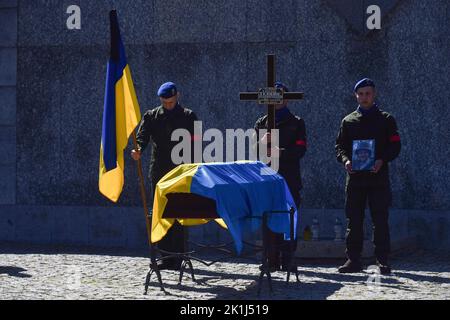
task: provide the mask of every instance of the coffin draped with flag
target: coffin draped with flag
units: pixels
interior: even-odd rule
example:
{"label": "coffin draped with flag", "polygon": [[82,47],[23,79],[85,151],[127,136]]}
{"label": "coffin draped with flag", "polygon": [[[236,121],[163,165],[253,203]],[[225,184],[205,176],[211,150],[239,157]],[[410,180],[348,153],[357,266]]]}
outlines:
{"label": "coffin draped with flag", "polygon": [[116,11],[110,11],[111,38],[111,56],[107,65],[106,86],[105,92],[102,135],[100,153],[99,176],[99,191],[106,197],[112,201],[117,202],[121,194],[124,182],[124,157],[123,153],[128,143],[128,139],[141,120],[140,110],[125,53],[125,49],[121,38]]}
{"label": "coffin draped with flag", "polygon": [[[184,164],[180,165],[165,175],[157,184],[154,197],[152,220],[152,229],[151,238],[153,243],[162,239],[175,221],[175,218],[164,218],[164,211],[168,203],[168,195],[172,193],[177,194],[195,194],[215,201],[217,214],[221,218],[216,220],[219,224],[228,229],[234,241],[237,253],[242,252],[243,242],[243,235],[258,230],[261,226],[263,213],[271,211],[289,211],[291,207],[296,208],[291,194],[283,177],[261,162],[240,161],[229,163],[218,163]],[[273,232],[284,233],[285,239],[289,239],[290,223],[289,214],[272,213],[268,217],[268,226]],[[211,220],[205,219],[189,219],[184,217],[177,220],[184,226],[203,224]],[[297,211],[294,213],[294,227],[297,223]]]}

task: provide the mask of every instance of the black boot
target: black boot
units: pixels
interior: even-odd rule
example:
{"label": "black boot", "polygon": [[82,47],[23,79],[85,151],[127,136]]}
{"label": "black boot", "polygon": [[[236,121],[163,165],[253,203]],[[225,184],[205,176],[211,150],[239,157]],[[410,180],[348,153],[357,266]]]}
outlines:
{"label": "black boot", "polygon": [[[280,266],[278,265],[270,265],[270,264],[266,267],[268,267],[268,271],[271,273],[273,273],[280,270]],[[260,271],[263,271],[263,265],[260,265],[259,268]]]}
{"label": "black boot", "polygon": [[387,260],[388,259],[377,259],[376,263],[380,270],[380,273],[383,275],[387,275],[391,274],[392,269]]}
{"label": "black boot", "polygon": [[362,265],[360,261],[358,260],[350,260],[350,259],[346,261],[345,264],[339,267],[338,270],[339,273],[357,273],[362,271]]}

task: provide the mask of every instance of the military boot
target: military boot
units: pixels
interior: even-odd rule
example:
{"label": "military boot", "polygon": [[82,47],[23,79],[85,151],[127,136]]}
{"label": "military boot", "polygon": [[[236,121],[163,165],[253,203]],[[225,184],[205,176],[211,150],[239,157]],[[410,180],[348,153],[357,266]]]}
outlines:
{"label": "military boot", "polygon": [[345,264],[339,267],[338,270],[339,273],[357,273],[362,271],[362,265],[360,261],[358,260],[352,260],[348,259],[345,263]]}
{"label": "military boot", "polygon": [[380,270],[380,273],[383,275],[387,275],[391,274],[392,269],[387,260],[388,259],[377,259],[376,263]]}

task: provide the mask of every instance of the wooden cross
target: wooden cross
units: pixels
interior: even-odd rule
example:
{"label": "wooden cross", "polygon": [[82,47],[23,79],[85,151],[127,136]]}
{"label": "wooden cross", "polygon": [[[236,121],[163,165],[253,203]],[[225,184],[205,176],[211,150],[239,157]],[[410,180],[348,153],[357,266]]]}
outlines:
{"label": "wooden cross", "polygon": [[267,57],[267,79],[266,88],[262,88],[257,91],[259,92],[240,92],[240,101],[256,101],[260,104],[267,104],[268,122],[268,126],[267,128],[268,132],[272,132],[269,130],[275,129],[275,105],[284,103],[283,100],[298,100],[303,99],[305,93],[301,92],[285,92],[282,89],[274,87],[275,83],[275,55],[270,53]]}

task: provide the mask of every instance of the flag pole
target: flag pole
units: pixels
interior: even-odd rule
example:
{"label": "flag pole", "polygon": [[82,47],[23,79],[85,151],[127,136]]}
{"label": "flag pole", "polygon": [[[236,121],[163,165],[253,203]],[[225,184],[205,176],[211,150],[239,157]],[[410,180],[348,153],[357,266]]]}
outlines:
{"label": "flag pole", "polygon": [[[158,268],[155,246],[152,244],[151,237],[151,223],[149,219],[149,212],[147,206],[146,196],[144,184],[144,180],[142,170],[142,163],[140,158],[137,162],[138,174],[140,182],[140,188],[145,217],[146,225],[148,240],[150,251],[150,258],[151,262],[150,264],[150,268],[146,276],[145,289],[144,295],[146,295],[149,287],[151,274],[154,272],[156,273],[160,286],[161,290],[165,292],[164,286],[163,286],[160,272]],[[134,147],[136,151],[138,148],[135,129],[132,133]]]}
{"label": "flag pole", "polygon": [[[137,166],[140,185],[141,196],[142,200],[145,217],[146,225],[148,240],[150,247],[152,246],[151,237],[151,223],[149,219],[149,213],[147,205],[145,188],[144,184],[144,180],[142,170],[142,163],[140,158],[138,161],[137,159]],[[132,134],[134,147],[136,151],[138,148],[135,130],[133,130]]]}

